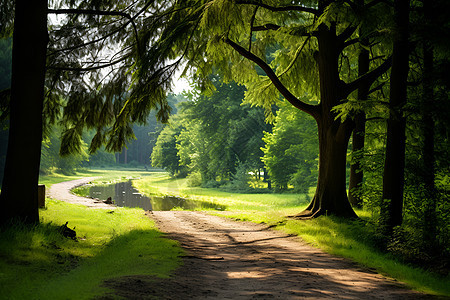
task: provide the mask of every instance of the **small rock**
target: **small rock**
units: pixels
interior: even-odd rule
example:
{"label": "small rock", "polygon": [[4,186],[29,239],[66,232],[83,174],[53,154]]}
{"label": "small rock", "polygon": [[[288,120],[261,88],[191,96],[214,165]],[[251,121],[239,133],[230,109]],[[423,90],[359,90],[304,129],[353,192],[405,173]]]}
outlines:
{"label": "small rock", "polygon": [[113,201],[111,197],[108,197],[107,200],[104,201],[105,204],[113,204]]}

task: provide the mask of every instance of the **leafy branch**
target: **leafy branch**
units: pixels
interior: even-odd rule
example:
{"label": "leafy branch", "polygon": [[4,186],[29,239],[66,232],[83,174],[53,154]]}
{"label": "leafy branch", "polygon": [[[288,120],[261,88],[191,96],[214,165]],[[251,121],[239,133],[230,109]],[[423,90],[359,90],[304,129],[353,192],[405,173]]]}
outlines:
{"label": "leafy branch", "polygon": [[314,16],[319,16],[320,14],[318,10],[313,8],[303,6],[299,5],[293,5],[277,6],[273,6],[263,3],[259,1],[254,1],[248,0],[250,1],[241,0],[243,1],[236,1],[236,4],[243,4],[254,5],[259,6],[274,12],[293,11],[297,11],[310,13],[316,15]]}
{"label": "leafy branch", "polygon": [[269,65],[261,59],[261,58],[250,52],[227,37],[223,39],[225,43],[229,45],[240,54],[244,57],[252,61],[262,68],[263,70],[278,90],[286,99],[289,102],[295,107],[307,113],[316,118],[319,113],[317,106],[308,104],[300,100],[289,91]]}

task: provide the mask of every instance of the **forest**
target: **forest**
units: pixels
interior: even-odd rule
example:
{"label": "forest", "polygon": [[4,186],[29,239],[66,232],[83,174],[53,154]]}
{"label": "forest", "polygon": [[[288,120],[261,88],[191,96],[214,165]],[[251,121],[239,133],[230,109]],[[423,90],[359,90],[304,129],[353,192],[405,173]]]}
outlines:
{"label": "forest", "polygon": [[[55,173],[72,174],[81,169],[124,166],[146,169],[164,169],[174,178],[187,178],[188,185],[244,193],[313,194],[307,207],[288,218],[305,221],[326,216],[359,221],[371,228],[372,238],[381,250],[438,270],[448,270],[450,261],[450,98],[449,0],[319,0],[285,1],[263,0],[141,1],[16,1],[0,0],[0,156],[1,202],[0,225],[7,226],[13,222],[38,223],[37,189],[39,175]],[[172,93],[180,76],[189,81],[190,87],[180,94]],[[371,217],[361,218],[356,211],[367,211]]]}

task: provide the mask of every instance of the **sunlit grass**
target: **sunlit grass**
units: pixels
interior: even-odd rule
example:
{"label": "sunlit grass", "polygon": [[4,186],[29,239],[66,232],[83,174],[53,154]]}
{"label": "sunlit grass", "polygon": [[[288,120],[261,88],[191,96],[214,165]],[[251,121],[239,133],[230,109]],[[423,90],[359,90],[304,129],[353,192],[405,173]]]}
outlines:
{"label": "sunlit grass", "polygon": [[[128,275],[151,275],[166,278],[179,264],[180,249],[173,241],[162,238],[153,221],[144,215],[143,211],[139,209],[115,208],[113,214],[110,210],[92,209],[55,200],[47,200],[47,209],[39,211],[43,220],[40,225],[32,227],[18,226],[0,232],[0,299],[89,299],[106,291],[101,285],[104,279]],[[75,229],[80,240],[76,241],[63,237],[58,231],[58,227],[69,221],[68,227]]]}

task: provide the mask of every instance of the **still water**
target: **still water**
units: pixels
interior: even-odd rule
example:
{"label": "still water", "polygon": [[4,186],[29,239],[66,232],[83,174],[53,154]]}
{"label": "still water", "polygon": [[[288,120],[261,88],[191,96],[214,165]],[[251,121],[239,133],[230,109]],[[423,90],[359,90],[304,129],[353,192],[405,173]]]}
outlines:
{"label": "still water", "polygon": [[209,202],[196,201],[170,196],[154,196],[148,197],[140,194],[138,190],[133,187],[131,181],[127,181],[109,185],[86,186],[86,194],[93,198],[97,198],[101,200],[106,200],[110,196],[116,206],[125,207],[137,207],[145,209],[143,210],[164,211],[168,211],[177,208],[181,208],[185,210],[198,210],[207,209],[224,210],[225,206]]}

